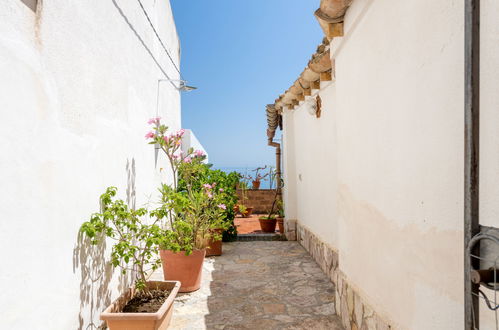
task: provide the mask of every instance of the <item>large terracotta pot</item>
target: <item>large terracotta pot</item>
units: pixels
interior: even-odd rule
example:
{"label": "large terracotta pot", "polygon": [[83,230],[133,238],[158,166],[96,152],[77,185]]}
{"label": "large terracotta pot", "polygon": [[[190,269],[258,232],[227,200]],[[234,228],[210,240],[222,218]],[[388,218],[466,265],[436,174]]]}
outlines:
{"label": "large terracotta pot", "polygon": [[260,185],[261,181],[257,180],[253,181],[252,180],[252,185],[253,189],[259,189],[260,187]]}
{"label": "large terracotta pot", "polygon": [[240,214],[242,215],[242,217],[246,218],[250,217],[253,211],[253,207],[247,207],[245,212]]}
{"label": "large terracotta pot", "polygon": [[177,253],[169,250],[160,250],[160,254],[163,270],[165,280],[176,281],[181,281],[181,286],[178,292],[192,292],[198,290],[201,284],[201,280],[203,263],[206,253],[206,249],[194,250],[190,255],[186,256],[184,250]]}
{"label": "large terracotta pot", "polygon": [[277,217],[276,219],[280,234],[284,234],[284,218],[280,217]]}
{"label": "large terracotta pot", "polygon": [[[222,255],[222,239],[216,240],[215,241],[213,237],[209,240],[206,250],[206,256],[218,256]],[[216,229],[212,231],[216,234],[221,235],[222,235],[223,231],[222,229]]]}
{"label": "large terracotta pot", "polygon": [[167,329],[171,319],[173,311],[173,303],[180,287],[180,282],[176,281],[148,281],[147,286],[152,289],[170,290],[170,294],[166,300],[156,313],[122,313],[123,307],[131,300],[135,293],[135,288],[131,288],[117,299],[108,307],[104,311],[100,316],[100,319],[106,321],[108,329],[113,330],[121,330],[125,329],[130,330],[163,330]]}
{"label": "large terracotta pot", "polygon": [[262,231],[265,232],[269,233],[273,233],[275,232],[276,224],[276,219],[271,219],[259,218],[260,226]]}

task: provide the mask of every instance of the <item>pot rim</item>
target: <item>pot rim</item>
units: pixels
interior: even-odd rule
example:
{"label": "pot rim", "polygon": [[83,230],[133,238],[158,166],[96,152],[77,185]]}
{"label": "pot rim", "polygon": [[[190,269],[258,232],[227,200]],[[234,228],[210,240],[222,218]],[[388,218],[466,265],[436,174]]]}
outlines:
{"label": "pot rim", "polygon": [[[160,253],[162,251],[172,252],[170,253],[176,254],[181,253],[185,254],[186,251],[184,250],[180,250],[182,251],[175,252],[171,250],[165,249],[159,249]],[[199,249],[193,249],[191,255],[194,253],[199,252],[197,253],[202,252],[206,250],[206,246],[205,248]]]}
{"label": "pot rim", "polygon": [[[129,291],[122,294],[111,303],[100,315],[100,320],[128,320],[132,319],[151,320],[158,320],[162,318],[164,314],[168,312],[172,305],[181,285],[180,281],[147,281],[146,284],[163,283],[172,284],[173,286],[170,293],[167,298],[158,310],[154,313],[134,313],[112,312],[111,311],[120,301],[124,295],[131,291]],[[136,288],[128,288],[133,292]]]}

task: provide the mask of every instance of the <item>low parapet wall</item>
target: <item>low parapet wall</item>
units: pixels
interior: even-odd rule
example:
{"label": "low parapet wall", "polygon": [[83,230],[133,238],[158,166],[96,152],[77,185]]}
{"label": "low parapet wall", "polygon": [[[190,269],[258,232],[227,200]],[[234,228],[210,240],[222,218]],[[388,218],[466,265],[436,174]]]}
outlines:
{"label": "low parapet wall", "polygon": [[[268,213],[271,208],[276,194],[276,190],[268,189],[247,189],[246,192],[247,199],[243,202],[248,207],[253,207],[253,213]],[[242,195],[241,190],[238,190],[237,193],[239,197],[239,203],[243,203],[241,197]]]}

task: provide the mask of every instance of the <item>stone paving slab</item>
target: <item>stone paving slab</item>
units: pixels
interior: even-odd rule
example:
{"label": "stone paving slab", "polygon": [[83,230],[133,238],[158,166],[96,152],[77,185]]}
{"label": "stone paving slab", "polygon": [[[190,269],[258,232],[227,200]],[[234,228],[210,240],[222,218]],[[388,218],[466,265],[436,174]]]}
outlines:
{"label": "stone paving slab", "polygon": [[[343,330],[339,317],[335,315],[333,285],[309,255],[297,242],[275,241],[255,241],[224,243],[222,256],[206,258],[204,264],[202,286],[197,292],[178,295],[174,305],[174,313],[170,329],[290,329]],[[152,278],[163,278],[161,269],[154,274]]]}

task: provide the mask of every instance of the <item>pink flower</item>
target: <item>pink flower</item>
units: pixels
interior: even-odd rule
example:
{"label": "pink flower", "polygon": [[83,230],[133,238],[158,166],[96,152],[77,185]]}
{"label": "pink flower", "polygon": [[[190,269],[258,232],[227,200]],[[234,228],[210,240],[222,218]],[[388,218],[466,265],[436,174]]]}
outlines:
{"label": "pink flower", "polygon": [[219,191],[222,192],[225,190],[222,188],[220,188]]}
{"label": "pink flower", "polygon": [[203,157],[205,155],[203,151],[200,150],[196,150],[194,153],[195,156],[198,157]]}
{"label": "pink flower", "polygon": [[153,124],[158,125],[160,121],[161,117],[156,117],[149,119],[147,123],[149,124]]}
{"label": "pink flower", "polygon": [[208,192],[207,195],[209,198],[213,198],[213,197],[212,193]]}
{"label": "pink flower", "polygon": [[184,129],[180,129],[176,134],[177,137],[182,137],[184,135],[185,131]]}
{"label": "pink flower", "polygon": [[213,187],[209,184],[203,184],[203,187],[207,189],[211,189]]}
{"label": "pink flower", "polygon": [[185,157],[183,161],[186,163],[190,163],[191,162],[191,158],[190,157],[186,157],[186,159]]}
{"label": "pink flower", "polygon": [[164,136],[163,139],[165,143],[168,143],[170,138],[168,136]]}
{"label": "pink flower", "polygon": [[217,206],[221,209],[225,210],[226,209],[226,205],[224,204],[218,204]]}
{"label": "pink flower", "polygon": [[148,132],[145,136],[146,139],[150,139],[155,137],[155,136],[154,132],[150,131],[152,132]]}

